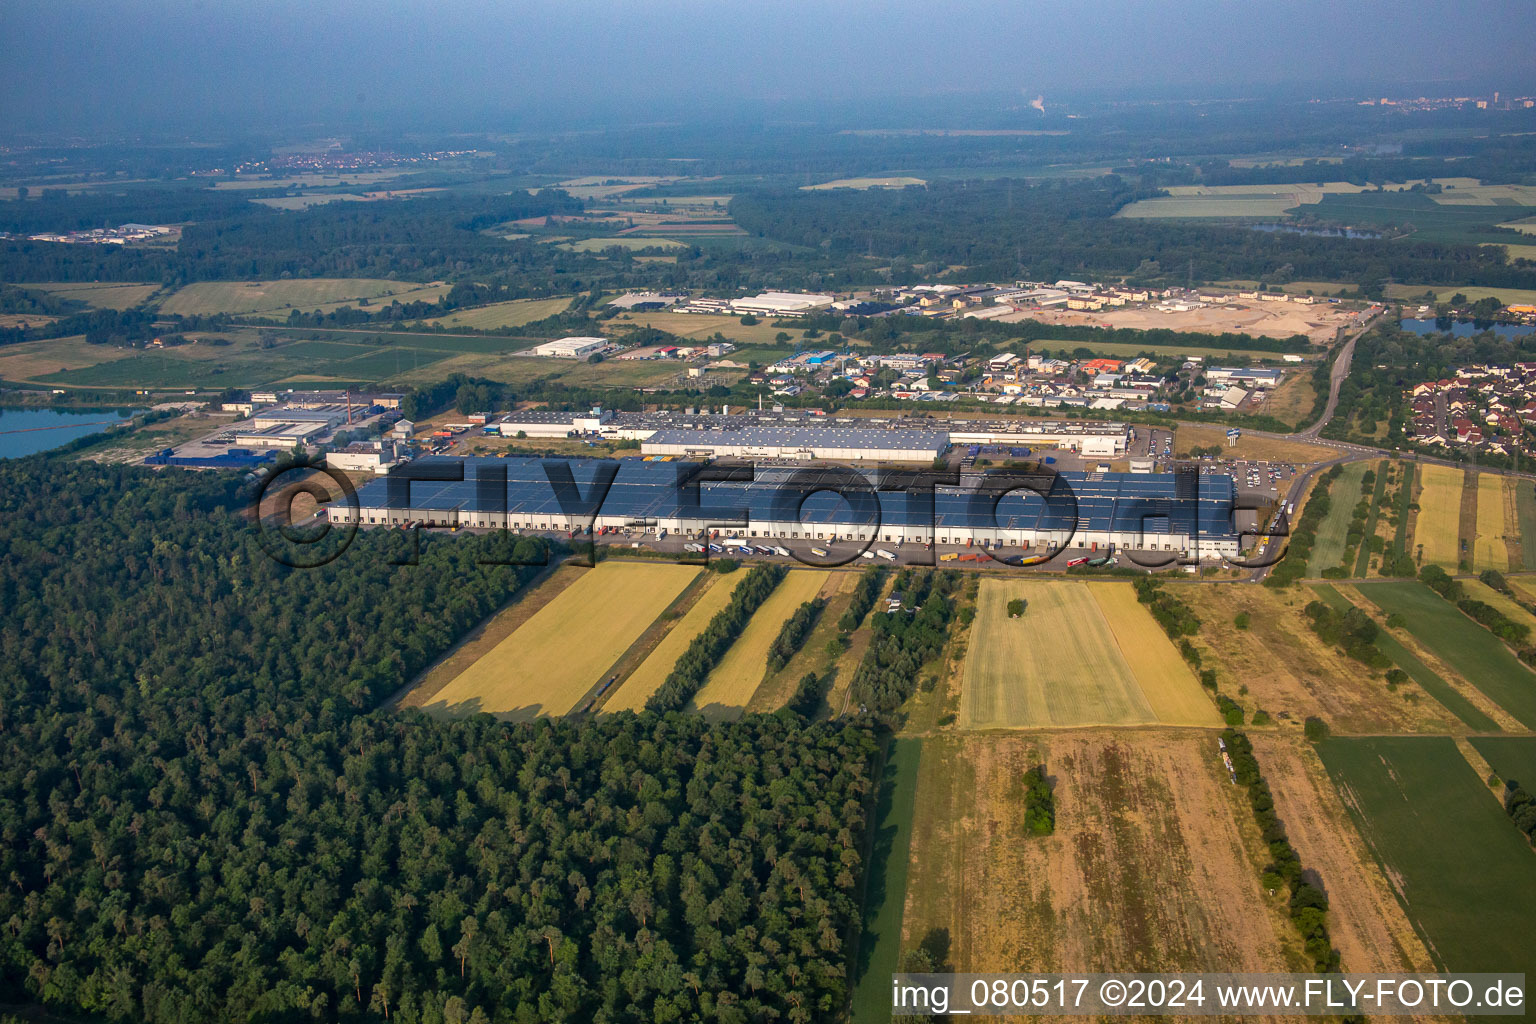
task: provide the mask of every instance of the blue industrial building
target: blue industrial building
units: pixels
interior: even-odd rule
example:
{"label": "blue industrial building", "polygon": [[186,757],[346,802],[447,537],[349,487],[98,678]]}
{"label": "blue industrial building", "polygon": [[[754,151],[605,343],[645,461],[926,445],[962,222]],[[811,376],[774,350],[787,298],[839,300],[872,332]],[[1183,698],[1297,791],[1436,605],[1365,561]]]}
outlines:
{"label": "blue industrial building", "polygon": [[[1210,556],[1238,554],[1233,478],[1194,471],[1162,474],[1046,472],[1028,474],[1001,472],[963,476],[959,486],[936,486],[920,471],[873,471],[849,467],[719,467],[687,462],[660,463],[628,460],[426,458],[362,487],[354,520],[362,525],[428,525],[537,531],[632,526],[690,534],[713,528],[747,537],[798,540],[838,539],[885,542],[990,543],[1029,548],[1073,546],[1198,552]],[[351,507],[335,504],[327,512],[333,523],[354,522]],[[740,472],[750,479],[699,480],[700,473]]]}

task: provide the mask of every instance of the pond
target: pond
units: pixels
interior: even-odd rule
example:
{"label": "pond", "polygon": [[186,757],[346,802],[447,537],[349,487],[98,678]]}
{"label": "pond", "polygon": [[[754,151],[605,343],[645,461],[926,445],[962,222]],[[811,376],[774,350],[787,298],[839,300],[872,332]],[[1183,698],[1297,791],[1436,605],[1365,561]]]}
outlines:
{"label": "pond", "polygon": [[104,410],[0,408],[0,458],[15,458],[49,450],[79,438],[99,432],[128,420],[136,411],[131,409]]}
{"label": "pond", "polygon": [[1530,325],[1495,323],[1490,321],[1470,320],[1403,318],[1400,322],[1400,327],[1421,335],[1432,333],[1450,333],[1457,337],[1464,337],[1490,330],[1504,338],[1511,338],[1536,333],[1536,326]]}

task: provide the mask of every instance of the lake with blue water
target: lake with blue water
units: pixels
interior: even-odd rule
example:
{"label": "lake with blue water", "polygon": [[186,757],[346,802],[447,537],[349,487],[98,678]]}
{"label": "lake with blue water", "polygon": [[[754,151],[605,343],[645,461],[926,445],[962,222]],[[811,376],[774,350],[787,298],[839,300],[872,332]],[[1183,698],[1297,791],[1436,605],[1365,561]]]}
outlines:
{"label": "lake with blue water", "polygon": [[131,409],[103,410],[0,408],[0,458],[15,458],[49,450],[79,438],[103,431],[130,418],[136,411]]}
{"label": "lake with blue water", "polygon": [[1474,321],[1405,318],[1399,321],[1402,328],[1421,335],[1432,333],[1449,333],[1457,337],[1465,337],[1491,330],[1501,337],[1509,338],[1536,333],[1536,326],[1528,325],[1495,323],[1487,321]]}

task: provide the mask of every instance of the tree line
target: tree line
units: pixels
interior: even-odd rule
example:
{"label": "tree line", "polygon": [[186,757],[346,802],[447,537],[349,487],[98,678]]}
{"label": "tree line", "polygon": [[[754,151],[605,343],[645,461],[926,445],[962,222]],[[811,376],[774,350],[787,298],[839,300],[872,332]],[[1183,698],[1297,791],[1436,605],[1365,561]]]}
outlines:
{"label": "tree line", "polygon": [[646,703],[647,710],[659,712],[682,710],[705,683],[710,673],[744,630],[751,617],[787,574],[786,566],[770,563],[755,566],[733,589],[731,601],[715,615],[678,659],[668,676]]}

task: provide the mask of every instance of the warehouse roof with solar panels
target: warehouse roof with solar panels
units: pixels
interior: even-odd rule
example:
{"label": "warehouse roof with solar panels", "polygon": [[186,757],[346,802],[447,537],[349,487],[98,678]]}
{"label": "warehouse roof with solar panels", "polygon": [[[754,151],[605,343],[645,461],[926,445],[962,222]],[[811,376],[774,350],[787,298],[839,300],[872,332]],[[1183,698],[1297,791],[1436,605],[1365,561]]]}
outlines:
{"label": "warehouse roof with solar panels", "polygon": [[[594,515],[639,520],[697,520],[700,524],[744,516],[751,522],[797,522],[853,526],[883,524],[980,529],[1169,533],[1215,539],[1235,537],[1233,514],[1235,486],[1230,476],[1191,472],[1152,474],[1061,472],[979,474],[962,477],[962,486],[934,488],[931,509],[925,487],[876,491],[875,475],[848,467],[734,467],[753,474],[752,480],[694,482],[703,464],[603,460],[468,458],[430,457],[412,462],[413,470],[370,482],[358,492],[358,507],[420,514],[453,511],[524,516]],[[462,480],[410,480],[407,508],[405,474],[456,473],[462,468]],[[614,473],[606,492],[599,481]],[[569,471],[569,486],[559,483]]]}

